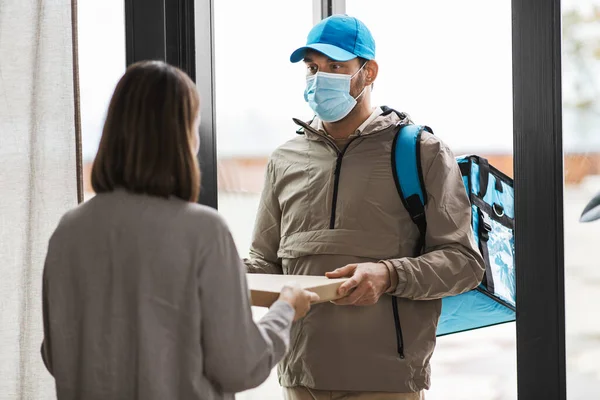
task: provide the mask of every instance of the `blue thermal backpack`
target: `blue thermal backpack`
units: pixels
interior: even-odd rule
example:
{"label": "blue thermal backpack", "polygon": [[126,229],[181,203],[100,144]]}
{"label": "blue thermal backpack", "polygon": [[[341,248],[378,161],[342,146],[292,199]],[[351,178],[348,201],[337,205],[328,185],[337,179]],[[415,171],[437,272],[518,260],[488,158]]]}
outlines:
{"label": "blue thermal backpack", "polygon": [[[437,336],[445,335],[514,321],[516,316],[514,241],[514,195],[513,180],[489,164],[486,159],[475,155],[456,157],[471,205],[472,213],[472,226],[478,246],[485,261],[485,274],[481,283],[477,288],[463,294],[442,299],[442,310],[437,330]],[[429,127],[409,124],[401,127],[395,137],[392,150],[392,166],[398,192],[404,205],[420,232],[419,252],[425,248],[425,237],[427,226],[425,215],[427,199],[421,168],[420,155],[420,137],[423,130],[433,133]]]}

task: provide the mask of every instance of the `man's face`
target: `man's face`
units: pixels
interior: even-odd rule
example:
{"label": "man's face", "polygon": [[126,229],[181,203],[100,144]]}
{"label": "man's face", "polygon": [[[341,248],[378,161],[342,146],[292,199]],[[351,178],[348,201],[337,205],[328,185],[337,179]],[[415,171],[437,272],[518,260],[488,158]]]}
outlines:
{"label": "man's face", "polygon": [[[307,72],[307,76],[315,75],[317,72],[321,72],[352,75],[356,74],[351,81],[350,95],[356,98],[361,93],[365,86],[365,67],[357,74],[361,67],[361,64],[358,58],[355,58],[345,62],[333,60],[321,53],[314,51],[308,50],[305,55],[304,60]],[[360,102],[365,97],[361,96],[358,100]]]}

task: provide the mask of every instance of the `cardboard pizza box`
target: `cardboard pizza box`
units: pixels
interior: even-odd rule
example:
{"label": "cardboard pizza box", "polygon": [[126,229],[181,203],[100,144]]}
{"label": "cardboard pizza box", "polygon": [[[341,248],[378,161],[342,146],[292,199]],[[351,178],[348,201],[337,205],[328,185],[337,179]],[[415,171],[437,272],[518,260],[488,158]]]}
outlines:
{"label": "cardboard pizza box", "polygon": [[319,295],[320,299],[319,303],[331,301],[341,297],[336,292],[341,285],[348,278],[330,279],[324,276],[286,275],[262,274],[247,274],[248,285],[251,293],[251,305],[261,307],[269,307],[277,300],[284,285],[290,282],[296,282],[304,289],[315,293]]}

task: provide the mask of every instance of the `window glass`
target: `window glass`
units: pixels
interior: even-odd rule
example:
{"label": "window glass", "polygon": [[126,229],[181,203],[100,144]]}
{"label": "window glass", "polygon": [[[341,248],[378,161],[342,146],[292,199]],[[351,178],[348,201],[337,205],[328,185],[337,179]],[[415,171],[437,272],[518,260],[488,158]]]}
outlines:
{"label": "window glass", "polygon": [[[294,49],[306,41],[306,36],[312,24],[312,2],[304,0],[289,0],[284,3],[276,0],[231,0],[215,2],[214,16],[216,113],[219,211],[227,220],[241,255],[247,256],[268,157],[275,148],[294,137],[297,127],[291,118],[309,119],[312,115],[303,98],[305,83],[304,66],[290,63],[289,56]],[[282,395],[275,369],[269,379],[261,387],[237,395],[237,399],[252,400],[281,399]],[[255,319],[263,316],[267,309],[253,308]],[[274,13],[281,13],[282,18],[273,18]]]}
{"label": "window glass", "polygon": [[102,1],[84,1],[78,2],[78,34],[80,101],[82,124],[83,169],[85,200],[93,196],[90,179],[91,167],[97,151],[109,102],[118,81],[124,73],[126,68],[125,49],[125,31],[124,0],[104,0]]}
{"label": "window glass", "polygon": [[[376,41],[379,73],[373,92],[374,104],[386,105],[409,114],[416,123],[430,126],[438,137],[447,143],[456,155],[475,154],[485,157],[493,165],[508,175],[513,176],[512,77],[512,35],[510,2],[483,2],[475,0],[446,1],[442,0],[417,1],[401,0],[346,0],[347,13],[361,19],[370,29]],[[516,344],[515,323],[508,324],[440,337],[432,361],[432,388],[426,395],[428,400],[478,399],[499,400],[516,399]]]}
{"label": "window glass", "polygon": [[600,136],[597,129],[600,124],[600,0],[582,1],[567,0],[562,2],[563,24],[562,60],[563,76],[563,135],[565,180],[564,201],[565,258],[566,338],[567,360],[567,390],[569,399],[585,399],[600,398],[600,322],[593,316],[598,314],[596,309],[597,299],[600,292],[600,249],[598,245],[600,236],[600,221],[585,223],[578,222],[582,211],[591,198],[600,192]]}

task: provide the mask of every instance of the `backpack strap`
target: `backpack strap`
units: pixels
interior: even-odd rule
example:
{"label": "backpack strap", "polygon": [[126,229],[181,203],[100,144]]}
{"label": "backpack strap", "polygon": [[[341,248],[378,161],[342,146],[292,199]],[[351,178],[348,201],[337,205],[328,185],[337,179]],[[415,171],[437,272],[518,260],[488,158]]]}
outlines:
{"label": "backpack strap", "polygon": [[392,165],[396,186],[400,197],[404,206],[408,212],[412,220],[416,225],[420,234],[420,239],[417,246],[416,254],[422,254],[425,243],[425,237],[427,225],[425,215],[425,206],[427,202],[426,192],[422,174],[420,155],[421,132],[430,128],[412,124],[402,126],[396,134],[392,148]]}

